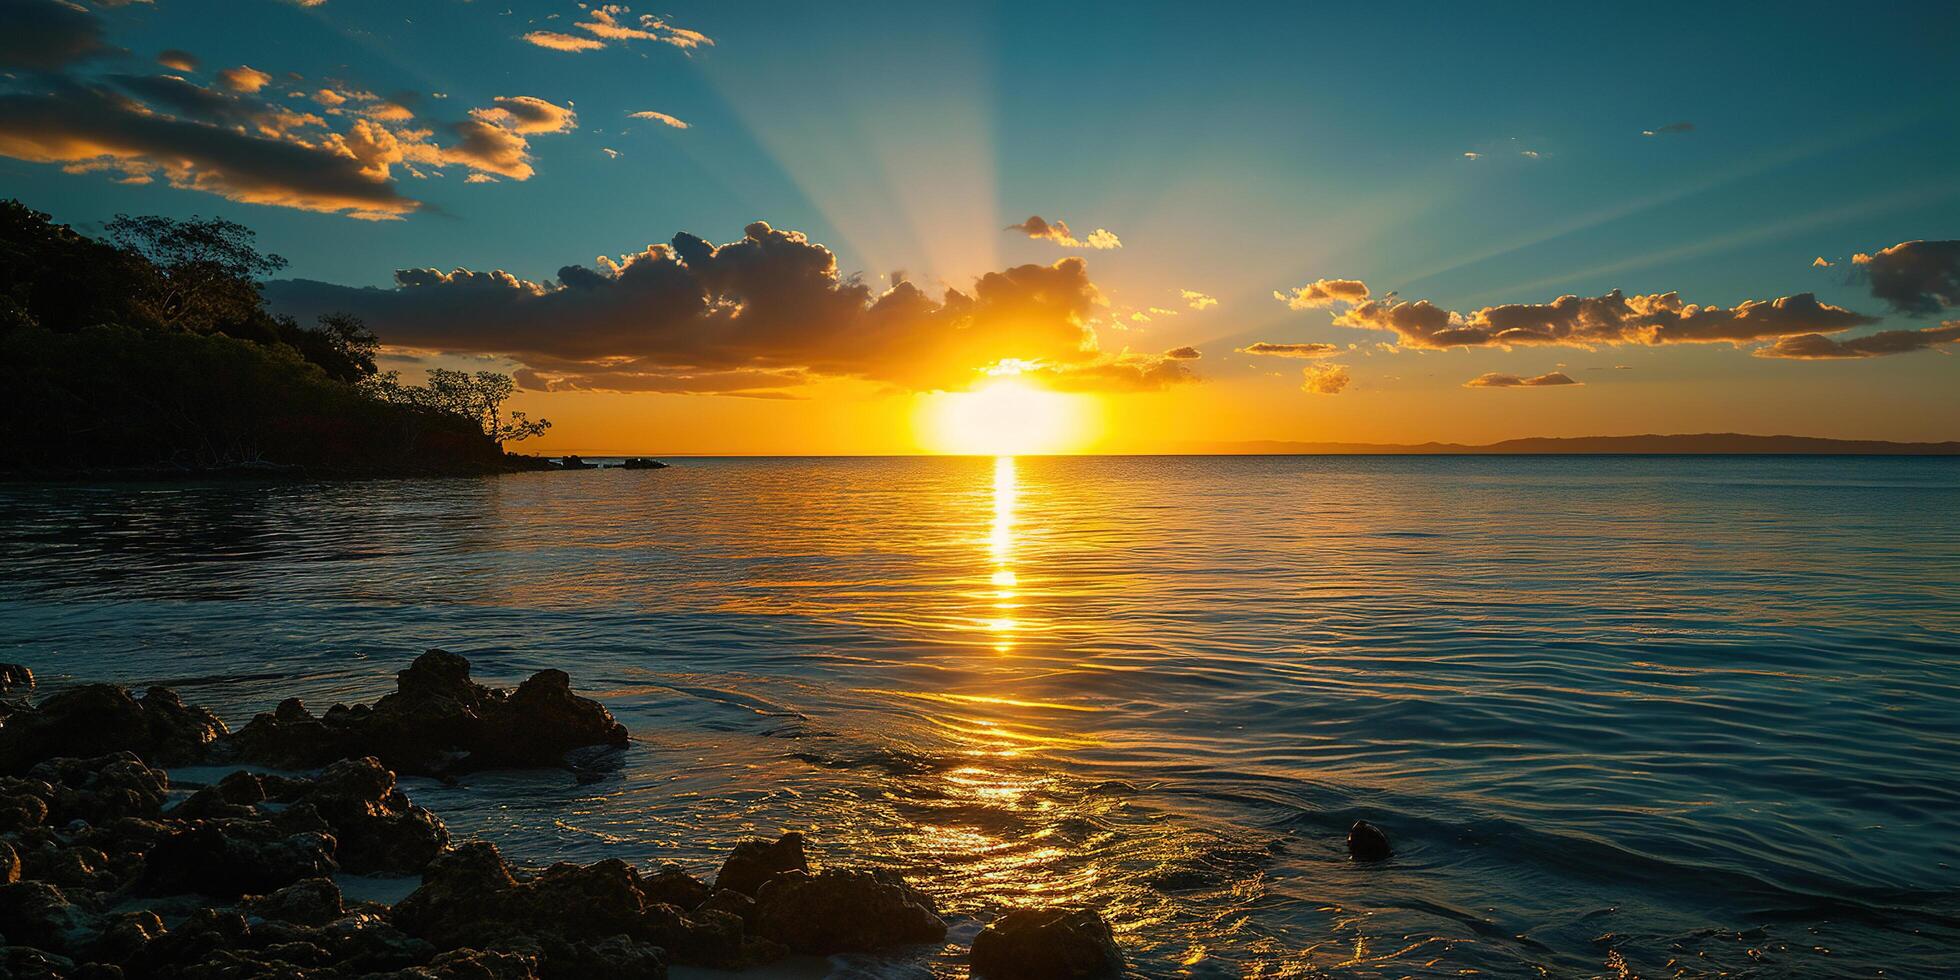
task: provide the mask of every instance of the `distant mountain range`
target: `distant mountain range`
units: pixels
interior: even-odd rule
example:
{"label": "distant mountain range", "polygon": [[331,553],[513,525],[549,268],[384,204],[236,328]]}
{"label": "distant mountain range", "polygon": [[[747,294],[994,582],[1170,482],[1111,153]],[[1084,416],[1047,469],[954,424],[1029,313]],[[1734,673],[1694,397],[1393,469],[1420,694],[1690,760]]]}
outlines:
{"label": "distant mountain range", "polygon": [[1941,456],[1960,455],[1960,441],[1932,442],[1897,442],[1874,440],[1852,440],[1780,435],[1765,436],[1730,433],[1523,438],[1478,445],[1433,442],[1418,444],[1262,441],[1204,443],[1191,446],[1189,451],[1219,454],[1278,455],[1444,455],[1693,454],[1912,455]]}

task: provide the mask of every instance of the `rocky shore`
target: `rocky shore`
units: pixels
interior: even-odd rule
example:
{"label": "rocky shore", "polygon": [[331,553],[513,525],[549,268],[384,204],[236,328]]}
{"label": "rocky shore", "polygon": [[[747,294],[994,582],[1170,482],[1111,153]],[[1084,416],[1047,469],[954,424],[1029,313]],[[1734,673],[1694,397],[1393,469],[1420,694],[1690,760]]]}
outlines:
{"label": "rocky shore", "polygon": [[[663,978],[670,964],[736,971],[793,955],[824,955],[946,943],[947,923],[933,899],[890,871],[811,867],[801,834],[739,842],[710,882],[672,865],[620,861],[514,868],[488,840],[455,841],[439,816],[413,803],[396,783],[398,773],[452,778],[483,769],[561,767],[593,779],[630,736],[601,704],[575,694],[564,671],[542,670],[512,690],[476,684],[465,659],[436,649],[398,673],[397,691],[369,705],[335,705],[317,715],[293,698],[236,730],[163,687],[137,694],[109,685],[76,686],[36,702],[29,670],[0,664],[0,976],[27,978],[449,978],[479,980]],[[1114,976],[1124,968],[1113,932],[1093,909],[1051,908],[1010,911],[977,935],[970,954],[974,975],[1006,980]],[[392,905],[348,899],[333,880],[336,874],[414,876],[415,890]],[[173,793],[166,766],[240,766],[214,783]]]}

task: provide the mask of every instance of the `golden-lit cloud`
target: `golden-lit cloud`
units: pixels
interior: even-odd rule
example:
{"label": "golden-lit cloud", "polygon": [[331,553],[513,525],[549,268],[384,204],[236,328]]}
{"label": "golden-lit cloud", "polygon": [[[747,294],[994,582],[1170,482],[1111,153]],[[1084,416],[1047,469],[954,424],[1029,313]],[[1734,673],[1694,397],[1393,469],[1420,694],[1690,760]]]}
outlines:
{"label": "golden-lit cloud", "polygon": [[184,72],[195,72],[199,70],[201,62],[193,53],[178,49],[166,49],[159,53],[156,60],[159,65],[174,70]]}
{"label": "golden-lit cloud", "polygon": [[1870,284],[1872,295],[1887,302],[1897,311],[1915,315],[1929,314],[1960,305],[1960,241],[1916,241],[1900,243],[1873,253],[1856,253],[1852,260],[1858,274]]}
{"label": "golden-lit cloud", "polygon": [[[0,94],[0,155],[38,163],[58,163],[78,172],[105,170],[129,179],[149,180],[160,174],[173,186],[216,194],[232,200],[375,219],[399,217],[420,207],[337,146],[243,132],[233,126],[157,113],[126,97],[103,89],[67,86],[55,94]],[[182,83],[178,96],[200,100],[215,93]]]}
{"label": "golden-lit cloud", "polygon": [[539,47],[566,52],[576,52],[601,49],[605,46],[604,42],[588,37],[583,37],[550,31],[534,31],[522,35],[522,40]]}
{"label": "golden-lit cloud", "polygon": [[1854,359],[1884,356],[1938,348],[1942,345],[1960,342],[1960,320],[1943,322],[1939,327],[1882,331],[1858,337],[1837,339],[1814,333],[1780,338],[1774,345],[1758,349],[1754,352],[1758,357],[1800,359]]}
{"label": "golden-lit cloud", "polygon": [[676,26],[663,18],[645,14],[634,17],[625,5],[610,4],[593,6],[584,12],[584,19],[572,25],[584,35],[542,30],[529,32],[521,39],[538,47],[565,52],[580,52],[602,49],[614,42],[653,41],[685,50],[714,45],[714,41],[700,32]]}
{"label": "golden-lit cloud", "polygon": [[1821,256],[1817,256],[1810,265],[1814,268],[1829,268],[1836,264]]}
{"label": "golden-lit cloud", "polygon": [[690,129],[690,124],[666,113],[650,110],[643,110],[629,113],[629,118],[649,120],[655,121],[676,129]]}
{"label": "golden-lit cloud", "polygon": [[1247,346],[1235,349],[1237,353],[1256,355],[1298,358],[1319,358],[1335,355],[1343,349],[1337,345],[1324,343],[1280,343],[1258,342]]}
{"label": "golden-lit cloud", "polygon": [[1489,372],[1464,383],[1465,388],[1524,388],[1577,386],[1581,384],[1562,372],[1553,372],[1531,377],[1521,377],[1516,375],[1494,372]]}
{"label": "golden-lit cloud", "polygon": [[1806,333],[1832,333],[1876,322],[1875,318],[1821,302],[1808,293],[1764,301],[1748,301],[1732,308],[1688,304],[1676,293],[1625,296],[1618,289],[1597,297],[1563,296],[1548,304],[1502,304],[1462,315],[1423,301],[1370,300],[1334,317],[1334,325],[1393,332],[1401,346],[1430,349],[1548,345],[1580,347],[1627,344],[1720,343],[1740,344]]}
{"label": "golden-lit cloud", "polygon": [[220,70],[217,74],[218,82],[231,91],[241,93],[257,93],[273,80],[269,73],[255,69],[249,66],[241,65]]}
{"label": "golden-lit cloud", "polygon": [[1338,395],[1351,383],[1351,376],[1346,366],[1337,364],[1317,364],[1304,367],[1302,389],[1310,393],[1325,395]]}
{"label": "golden-lit cloud", "polygon": [[1367,286],[1359,280],[1347,279],[1320,279],[1313,283],[1292,289],[1290,293],[1278,291],[1273,293],[1275,299],[1285,303],[1293,310],[1330,307],[1337,304],[1357,304],[1367,301],[1370,294]]}
{"label": "golden-lit cloud", "polygon": [[556,281],[532,281],[500,271],[411,269],[398,272],[394,290],[358,289],[300,280],[269,283],[265,293],[278,310],[307,314],[339,310],[360,316],[391,346],[508,356],[527,368],[530,386],[562,390],[741,392],[776,391],[823,378],[861,378],[911,390],[963,389],[990,376],[1011,374],[1060,390],[1152,389],[1195,380],[1186,365],[1196,350],[1166,354],[1104,353],[1089,320],[1105,302],[1080,258],[1017,266],[983,275],[967,289],[948,289],[936,298],[905,279],[878,293],[855,277],[840,277],[833,253],[801,234],[756,222],[739,241],[717,246],[687,233],[634,254],[560,268]]}
{"label": "golden-lit cloud", "polygon": [[494,97],[492,107],[472,110],[470,115],[479,120],[492,123],[515,132],[529,134],[570,132],[576,128],[577,117],[572,108],[529,96]]}
{"label": "golden-lit cloud", "polygon": [[1005,230],[1018,231],[1032,239],[1047,240],[1064,247],[1103,250],[1119,249],[1123,246],[1117,235],[1099,227],[1085,239],[1077,239],[1064,221],[1058,220],[1051,222],[1038,215],[1034,215],[1022,222],[1008,226]]}
{"label": "golden-lit cloud", "polygon": [[1197,311],[1201,311],[1218,306],[1219,302],[1216,298],[1199,291],[1185,289],[1180,291],[1181,298],[1185,301],[1190,309]]}

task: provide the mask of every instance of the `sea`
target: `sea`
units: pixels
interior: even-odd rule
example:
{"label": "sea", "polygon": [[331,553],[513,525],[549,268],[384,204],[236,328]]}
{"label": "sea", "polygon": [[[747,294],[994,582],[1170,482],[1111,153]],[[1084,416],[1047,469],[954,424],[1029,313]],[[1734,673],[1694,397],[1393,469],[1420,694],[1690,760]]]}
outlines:
{"label": "sea", "polygon": [[[1960,459],[1873,457],[1182,457],[675,458],[663,471],[606,469],[447,480],[0,486],[0,659],[30,665],[46,691],[86,680],[168,685],[237,726],[291,695],[318,709],[388,693],[396,671],[430,647],[465,655],[488,684],[560,667],[631,729],[633,745],[597,783],[552,770],[403,782],[461,838],[482,837],[525,865],[613,858],[711,874],[733,841],[799,829],[819,865],[893,868],[936,897],[953,927],[946,946],[779,965],[772,976],[964,977],[964,949],[985,922],[1011,906],[1089,904],[1114,924],[1133,977],[1960,976]],[[1350,860],[1344,837],[1356,819],[1384,828],[1395,855],[1375,864]]]}

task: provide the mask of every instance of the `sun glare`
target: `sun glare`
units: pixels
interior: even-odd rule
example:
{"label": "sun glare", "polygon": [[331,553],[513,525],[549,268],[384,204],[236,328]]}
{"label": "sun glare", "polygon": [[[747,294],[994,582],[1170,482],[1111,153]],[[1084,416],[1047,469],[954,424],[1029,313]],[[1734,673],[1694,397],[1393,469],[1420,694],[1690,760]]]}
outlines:
{"label": "sun glare", "polygon": [[976,455],[1015,455],[1064,453],[1083,449],[1095,435],[1097,412],[1093,396],[1059,393],[1038,388],[1013,378],[1000,378],[970,392],[940,393],[922,397],[916,421],[921,446],[937,453]]}

